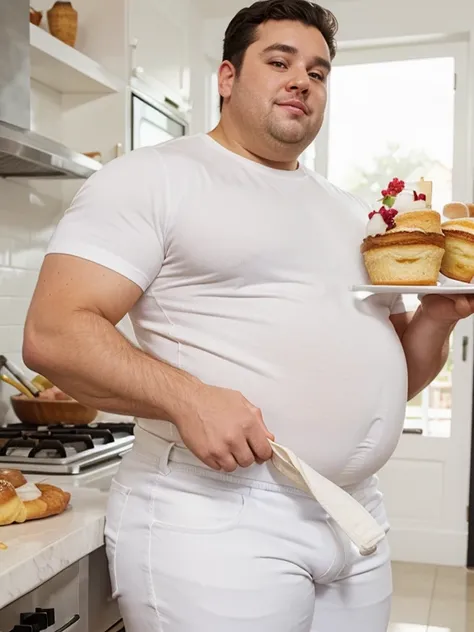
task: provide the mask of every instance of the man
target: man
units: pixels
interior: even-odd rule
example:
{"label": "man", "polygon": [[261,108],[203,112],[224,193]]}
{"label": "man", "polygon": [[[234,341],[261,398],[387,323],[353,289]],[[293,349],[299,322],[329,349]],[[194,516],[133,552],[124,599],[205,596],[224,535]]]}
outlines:
{"label": "man", "polygon": [[[87,182],[58,226],[42,269],[26,325],[24,362],[81,401],[102,410],[137,416],[135,448],[126,456],[110,492],[106,537],[112,582],[128,632],[383,632],[388,626],[391,586],[388,547],[385,540],[373,555],[362,557],[319,504],[272,467],[270,438],[289,447],[317,471],[346,489],[387,529],[383,504],[374,476],[394,451],[402,428],[406,400],[429,384],[445,362],[448,338],[457,320],[473,313],[468,298],[426,297],[415,315],[405,313],[400,298],[394,295],[358,302],[346,288],[366,278],[359,250],[368,217],[362,203],[298,164],[298,156],[314,139],[322,125],[337,24],[331,13],[306,0],[265,0],[239,12],[226,30],[223,61],[218,74],[223,117],[214,131],[136,151],[111,163]],[[114,327],[129,311],[141,349],[134,348]]]}

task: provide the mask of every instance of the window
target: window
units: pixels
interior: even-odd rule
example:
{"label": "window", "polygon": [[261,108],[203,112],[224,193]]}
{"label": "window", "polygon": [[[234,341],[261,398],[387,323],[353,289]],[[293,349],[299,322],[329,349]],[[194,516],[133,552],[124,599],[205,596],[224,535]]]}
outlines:
{"label": "window", "polygon": [[331,83],[328,178],[334,183],[360,196],[373,205],[379,193],[393,176],[412,183],[421,177],[434,182],[433,207],[441,209],[446,202],[452,200],[453,142],[454,134],[454,60],[451,56],[442,58],[417,59],[334,67]]}
{"label": "window", "polygon": [[[433,182],[433,208],[441,210],[445,203],[453,199],[453,176],[455,125],[455,57],[442,54],[421,58],[381,60],[383,56],[372,50],[370,63],[352,63],[333,67],[330,84],[327,167],[329,180],[375,205],[381,191],[394,176],[409,182],[417,181],[422,177]],[[451,432],[452,388],[452,341],[448,362],[436,380],[424,391],[407,404],[406,428],[421,428],[426,436],[449,437]],[[407,296],[405,301],[412,301],[410,307],[416,310],[417,302]]]}

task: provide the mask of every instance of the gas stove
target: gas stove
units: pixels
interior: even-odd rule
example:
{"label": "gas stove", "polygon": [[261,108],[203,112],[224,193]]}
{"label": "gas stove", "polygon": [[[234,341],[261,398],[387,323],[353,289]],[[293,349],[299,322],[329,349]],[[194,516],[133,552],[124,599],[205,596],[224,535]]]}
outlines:
{"label": "gas stove", "polygon": [[97,422],[82,426],[55,425],[41,426],[31,426],[24,424],[10,424],[0,428],[0,467],[20,469],[24,472],[55,474],[79,474],[87,469],[120,457],[131,449],[134,439],[134,423],[117,423]]}

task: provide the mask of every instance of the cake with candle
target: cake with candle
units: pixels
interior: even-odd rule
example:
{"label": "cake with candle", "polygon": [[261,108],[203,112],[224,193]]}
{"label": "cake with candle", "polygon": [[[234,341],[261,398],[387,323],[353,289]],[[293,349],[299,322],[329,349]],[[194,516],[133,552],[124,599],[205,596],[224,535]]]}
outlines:
{"label": "cake with candle", "polygon": [[369,213],[366,236],[362,243],[361,250],[366,268],[372,285],[437,285],[442,260],[445,250],[445,239],[441,226],[441,215],[431,208],[432,183],[422,180],[412,186],[406,185],[404,181],[394,178],[382,192],[381,204],[380,208]]}

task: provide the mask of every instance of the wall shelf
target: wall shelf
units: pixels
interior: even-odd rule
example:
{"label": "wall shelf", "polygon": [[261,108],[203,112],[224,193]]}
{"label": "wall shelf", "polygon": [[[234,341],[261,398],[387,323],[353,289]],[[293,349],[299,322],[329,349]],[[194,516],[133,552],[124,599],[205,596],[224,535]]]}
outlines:
{"label": "wall shelf", "polygon": [[125,83],[98,63],[79,51],[65,44],[40,27],[30,24],[30,48],[31,78],[63,94],[108,94],[118,92],[125,87]]}

